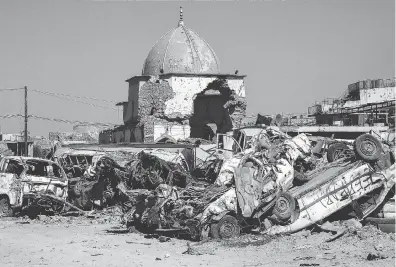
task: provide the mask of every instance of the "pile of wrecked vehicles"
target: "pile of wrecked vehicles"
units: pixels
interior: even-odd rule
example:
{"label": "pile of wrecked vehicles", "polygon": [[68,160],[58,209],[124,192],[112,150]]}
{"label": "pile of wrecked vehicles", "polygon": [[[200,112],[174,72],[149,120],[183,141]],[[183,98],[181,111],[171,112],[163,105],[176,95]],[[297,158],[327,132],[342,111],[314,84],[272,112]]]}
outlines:
{"label": "pile of wrecked vehicles", "polygon": [[314,137],[302,133],[292,138],[276,127],[248,127],[235,130],[233,134],[218,134],[217,144],[205,145],[167,144],[168,149],[160,149],[161,145],[155,145],[151,148],[145,143],[140,148],[127,150],[120,154],[121,149],[99,150],[60,148],[51,156],[51,160],[17,157],[3,157],[0,162],[0,213],[7,215],[24,207],[45,207],[47,212],[60,213],[68,210],[89,211],[117,205],[123,209],[123,223],[129,228],[145,233],[178,236],[199,240],[207,238],[231,238],[253,230],[269,234],[292,233],[333,218],[355,218],[363,220],[370,216],[384,212],[384,205],[394,198],[395,178],[394,133],[381,133],[371,132],[360,136],[355,140],[349,141]]}
{"label": "pile of wrecked vehicles", "polygon": [[229,146],[232,156],[218,158],[223,163],[217,171],[217,179],[211,184],[192,183],[189,187],[183,188],[162,184],[153,191],[140,194],[136,199],[136,205],[124,216],[127,226],[145,233],[155,233],[185,236],[194,240],[201,240],[209,237],[225,239],[235,237],[244,232],[255,230],[269,234],[292,233],[322,222],[332,217],[342,219],[353,217],[362,220],[379,211],[390,198],[394,199],[395,175],[394,138],[390,143],[386,141],[389,134],[384,138],[374,132],[362,135],[352,142],[339,141],[326,138],[313,141],[306,134],[300,134],[292,138],[275,127],[267,127],[254,136],[237,138],[224,135],[218,146],[225,152],[226,138],[233,140],[233,144]]}
{"label": "pile of wrecked vehicles", "polygon": [[[160,178],[154,181],[155,171],[161,172],[159,176],[178,168],[183,172],[190,171],[195,166],[191,151],[192,145],[165,145],[166,147],[177,148],[177,153],[160,149],[161,145],[154,144],[154,149],[136,149],[126,152],[117,148],[112,151],[105,151],[100,147],[94,146],[95,149],[79,148],[72,148],[68,146],[55,146],[53,152],[48,155],[47,159],[11,156],[0,157],[0,216],[27,215],[33,219],[40,214],[52,215],[77,211],[77,214],[89,214],[90,211],[97,210],[116,205],[129,200],[128,191],[134,188],[149,188],[153,189],[165,181]],[[179,186],[183,186],[185,179],[180,179]],[[147,147],[142,144],[141,147]]]}

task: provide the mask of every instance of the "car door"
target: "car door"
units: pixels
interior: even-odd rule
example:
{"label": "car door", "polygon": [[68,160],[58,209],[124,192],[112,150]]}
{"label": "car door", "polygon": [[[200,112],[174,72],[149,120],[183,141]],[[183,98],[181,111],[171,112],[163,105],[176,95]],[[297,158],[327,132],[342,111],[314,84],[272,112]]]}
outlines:
{"label": "car door", "polygon": [[20,206],[22,203],[22,194],[23,186],[20,177],[15,173],[11,172],[8,170],[8,166],[10,162],[10,160],[6,158],[3,158],[0,162],[0,195],[6,195],[9,199],[10,205],[14,207],[16,206]]}

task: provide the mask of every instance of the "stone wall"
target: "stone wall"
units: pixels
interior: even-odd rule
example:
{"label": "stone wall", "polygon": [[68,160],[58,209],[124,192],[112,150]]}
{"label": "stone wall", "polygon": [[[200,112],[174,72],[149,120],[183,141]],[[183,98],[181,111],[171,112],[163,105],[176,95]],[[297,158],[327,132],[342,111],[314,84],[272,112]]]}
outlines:
{"label": "stone wall", "polygon": [[[219,78],[215,77],[191,77],[173,76],[167,79],[175,94],[173,98],[167,101],[166,104],[165,114],[169,116],[174,113],[180,113],[182,117],[188,117],[192,115],[193,111],[193,103],[196,95],[200,93],[207,88],[209,84]],[[238,78],[226,78],[229,88],[235,92],[235,94],[241,97],[245,98],[245,90],[243,77]]]}
{"label": "stone wall", "polygon": [[[152,76],[142,85],[131,86],[132,82],[140,81],[139,77],[131,79],[128,103],[125,107],[127,112],[124,116],[125,129],[116,131],[115,136],[103,137],[117,142],[121,139],[124,143],[132,139],[127,131],[138,128],[144,132],[143,142],[153,142],[165,135],[178,139],[186,139],[188,133],[191,137],[210,139],[218,132],[225,132],[231,130],[234,126],[238,127],[245,114],[246,109],[245,92],[243,76],[226,77],[222,76],[183,76],[171,75],[163,78]],[[134,107],[130,107],[131,103],[138,103],[138,115],[134,116]],[[207,132],[213,132],[209,138]],[[138,96],[135,91],[139,90]]]}

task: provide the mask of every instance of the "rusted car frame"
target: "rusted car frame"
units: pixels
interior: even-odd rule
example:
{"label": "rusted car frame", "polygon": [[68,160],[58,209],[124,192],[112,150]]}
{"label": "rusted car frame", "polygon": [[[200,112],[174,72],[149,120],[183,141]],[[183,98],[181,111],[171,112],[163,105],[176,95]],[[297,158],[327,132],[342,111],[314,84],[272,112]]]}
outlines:
{"label": "rusted car frame", "polygon": [[22,157],[8,156],[2,158],[0,162],[0,205],[1,213],[6,216],[12,215],[13,211],[21,208],[30,205],[31,200],[37,198],[38,194],[43,193],[50,194],[62,200],[66,200],[68,183],[67,177],[63,169],[60,165],[53,161],[36,158]]}
{"label": "rusted car frame", "polygon": [[[298,231],[322,220],[348,206],[352,206],[355,217],[363,220],[380,205],[389,191],[395,185],[395,161],[394,156],[391,152],[383,151],[380,157],[377,150],[370,151],[371,144],[380,144],[372,135],[363,135],[358,144],[358,138],[354,141],[356,157],[343,157],[313,172],[309,182],[301,186],[279,193],[271,204],[264,207],[258,204],[262,201],[262,192],[264,183],[252,183],[252,188],[247,191],[253,191],[242,198],[236,198],[234,191],[238,192],[245,187],[238,182],[241,178],[240,170],[246,168],[242,166],[236,169],[236,189],[232,188],[214,203],[208,206],[208,210],[215,213],[211,217],[206,214],[201,222],[219,230],[226,229],[223,233],[217,233],[217,236],[230,237],[235,235],[241,229],[241,225],[248,226],[255,222],[257,226],[262,226],[260,222],[266,222],[265,228],[268,228],[268,233],[277,233]],[[254,188],[258,189],[257,196],[246,202],[248,195],[253,193]],[[365,149],[359,146],[362,140],[369,143]],[[243,203],[247,203],[253,208],[247,211]],[[367,198],[372,194],[373,203],[368,203]],[[230,234],[229,229],[235,231]]]}

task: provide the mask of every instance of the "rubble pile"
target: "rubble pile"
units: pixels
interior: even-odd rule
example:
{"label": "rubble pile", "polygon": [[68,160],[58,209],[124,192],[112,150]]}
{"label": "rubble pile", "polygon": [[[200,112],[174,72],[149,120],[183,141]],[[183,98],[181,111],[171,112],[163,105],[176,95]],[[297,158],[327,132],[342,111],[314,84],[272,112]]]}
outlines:
{"label": "rubble pile", "polygon": [[[197,240],[209,237],[223,239],[237,236],[241,233],[253,230],[268,234],[291,233],[315,226],[326,228],[321,223],[333,218],[342,219],[354,218],[363,222],[370,214],[385,217],[384,205],[390,199],[394,201],[394,138],[390,142],[385,134],[368,133],[359,137],[351,144],[326,138],[315,139],[303,134],[292,137],[284,133],[274,126],[256,129],[251,136],[245,136],[246,141],[237,144],[235,138],[229,153],[219,153],[223,147],[229,146],[227,139],[222,139],[222,143],[217,145],[217,150],[197,165],[192,164],[191,153],[171,152],[146,148],[138,153],[122,152],[86,152],[66,150],[53,154],[53,161],[43,160],[55,174],[40,189],[29,193],[29,202],[18,204],[30,213],[55,215],[73,211],[86,215],[93,211],[102,211],[112,208],[119,209],[122,221],[128,228],[147,233],[171,233]],[[19,175],[38,175],[39,162],[22,160],[18,166],[23,166]],[[63,167],[68,183],[57,185],[67,189],[67,194],[52,183],[62,177],[62,171],[56,164]]]}

